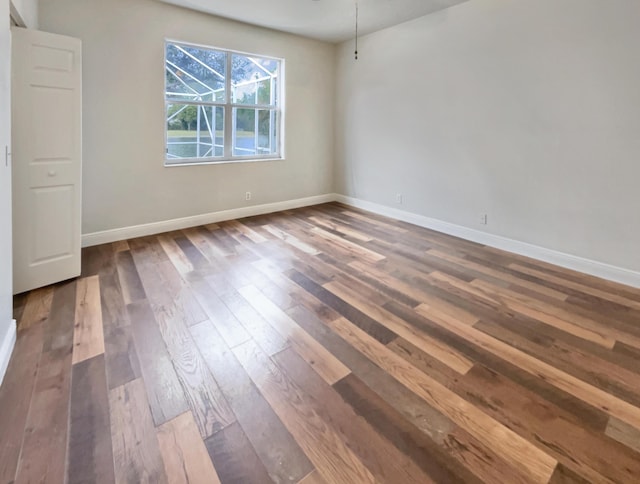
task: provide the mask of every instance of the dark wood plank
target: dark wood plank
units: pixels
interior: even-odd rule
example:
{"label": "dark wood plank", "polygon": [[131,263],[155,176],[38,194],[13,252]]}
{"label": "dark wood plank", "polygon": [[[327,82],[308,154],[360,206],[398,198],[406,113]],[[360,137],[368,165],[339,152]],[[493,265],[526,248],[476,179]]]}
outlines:
{"label": "dark wood plank", "polygon": [[271,481],[266,469],[258,457],[239,424],[236,422],[206,439],[205,444],[222,483],[236,483],[259,484],[266,483]]}
{"label": "dark wood plank", "polygon": [[129,304],[133,302],[145,299],[146,295],[136,268],[132,255],[130,251],[119,251],[115,255],[117,270],[123,297],[125,304]]}
{"label": "dark wood plank", "polygon": [[72,374],[71,403],[69,425],[68,474],[67,482],[71,484],[96,483],[107,483],[114,482],[114,474],[108,393],[106,377],[104,354],[73,365]]}

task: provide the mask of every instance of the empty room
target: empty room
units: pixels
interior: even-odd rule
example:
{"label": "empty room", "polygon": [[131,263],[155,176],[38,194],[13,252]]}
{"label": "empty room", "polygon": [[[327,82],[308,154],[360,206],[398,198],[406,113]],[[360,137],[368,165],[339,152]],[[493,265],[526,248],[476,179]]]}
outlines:
{"label": "empty room", "polygon": [[0,409],[0,483],[176,483],[299,484],[420,483],[640,483],[640,47],[640,1],[629,0],[0,0]]}

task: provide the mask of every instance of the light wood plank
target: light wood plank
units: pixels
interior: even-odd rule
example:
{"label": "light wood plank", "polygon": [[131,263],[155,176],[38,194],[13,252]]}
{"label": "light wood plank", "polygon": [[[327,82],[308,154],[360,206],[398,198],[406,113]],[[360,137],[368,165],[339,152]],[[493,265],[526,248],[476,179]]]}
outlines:
{"label": "light wood plank", "polygon": [[317,249],[301,241],[296,237],[278,228],[268,224],[263,226],[263,230],[264,229],[273,235],[277,238],[298,249],[305,253],[312,255],[316,255],[320,253]]}
{"label": "light wood plank", "polygon": [[92,276],[90,277],[77,280],[76,295],[76,302],[73,353],[73,364],[75,364],[101,354],[105,352],[100,290],[99,276]]}
{"label": "light wood plank", "polygon": [[244,235],[253,242],[257,244],[263,243],[267,241],[265,237],[249,227],[238,221],[229,221],[225,223]]}
{"label": "light wood plank", "polygon": [[385,256],[334,234],[318,227],[314,227],[311,232],[340,247],[341,247],[354,256],[371,263],[375,263],[385,259]]}
{"label": "light wood plank", "polygon": [[219,484],[220,480],[212,463],[191,412],[186,412],[158,427],[157,436],[160,450],[169,482],[173,484]]}
{"label": "light wood plank", "polygon": [[24,310],[18,321],[18,327],[20,331],[24,330],[32,326],[45,321],[49,314],[53,299],[53,286],[45,286],[47,287],[36,289],[28,294]]}

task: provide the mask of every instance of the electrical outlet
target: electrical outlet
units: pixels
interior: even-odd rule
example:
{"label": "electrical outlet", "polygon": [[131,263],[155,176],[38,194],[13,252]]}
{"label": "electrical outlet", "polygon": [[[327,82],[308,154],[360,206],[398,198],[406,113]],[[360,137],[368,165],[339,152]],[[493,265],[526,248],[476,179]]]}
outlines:
{"label": "electrical outlet", "polygon": [[396,203],[398,204],[402,204],[403,202],[403,198],[402,194],[398,193],[397,195],[396,193]]}
{"label": "electrical outlet", "polygon": [[487,225],[488,221],[488,217],[487,214],[481,214],[480,217],[480,224],[483,225]]}
{"label": "electrical outlet", "polygon": [[246,201],[250,201],[252,197],[252,195],[250,191],[247,191],[245,195],[245,199]]}

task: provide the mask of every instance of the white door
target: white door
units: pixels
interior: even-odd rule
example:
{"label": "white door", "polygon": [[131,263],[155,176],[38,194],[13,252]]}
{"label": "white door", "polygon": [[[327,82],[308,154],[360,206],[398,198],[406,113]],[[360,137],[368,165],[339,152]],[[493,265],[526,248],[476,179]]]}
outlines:
{"label": "white door", "polygon": [[81,43],[78,39],[15,27],[12,31],[12,104],[14,292],[19,293],[80,275],[81,254]]}

